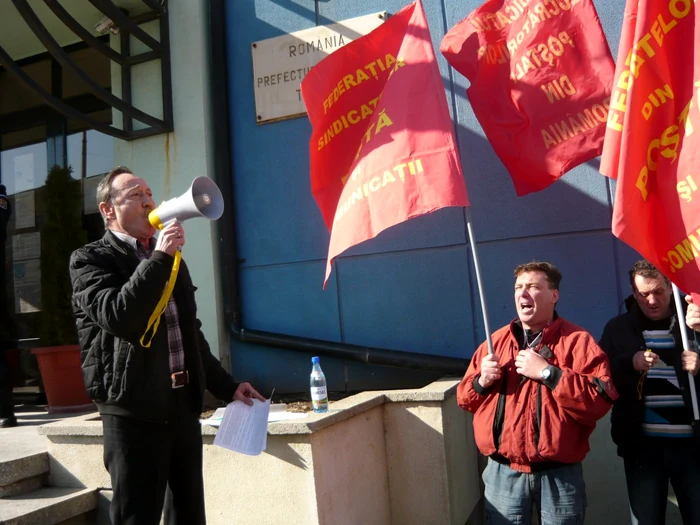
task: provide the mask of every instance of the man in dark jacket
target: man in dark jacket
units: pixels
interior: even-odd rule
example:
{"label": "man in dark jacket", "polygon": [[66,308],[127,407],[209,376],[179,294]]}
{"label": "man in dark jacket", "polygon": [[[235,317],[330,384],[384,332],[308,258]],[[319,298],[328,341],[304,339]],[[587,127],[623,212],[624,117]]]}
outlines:
{"label": "man in dark jacket", "polygon": [[12,213],[12,207],[4,185],[0,184],[0,322],[3,322],[9,309],[7,303],[5,276],[6,242],[7,240],[7,229]]}
{"label": "man in dark jacket", "polygon": [[[689,371],[699,393],[700,385],[697,375],[700,364],[696,350],[683,350],[680,330],[685,328],[682,315],[675,311],[670,282],[649,262],[641,260],[628,271],[633,294],[626,300],[627,312],[610,320],[605,327],[600,345],[610,358],[612,375],[619,397],[611,412],[612,437],[618,448],[618,454],[623,458],[633,524],[664,524],[669,480],[674,488],[684,525],[700,524],[700,503],[697,498],[700,493],[700,445],[697,439],[698,429],[694,421],[689,386]],[[691,342],[694,334],[689,333]]]}
{"label": "man in dark jacket", "polygon": [[12,376],[8,356],[9,350],[15,347],[16,340],[11,330],[13,324],[10,318],[9,309],[7,302],[5,278],[5,250],[7,227],[12,211],[11,204],[7,196],[5,186],[0,183],[0,428],[7,428],[17,426],[17,420],[14,413],[14,407],[12,399]]}
{"label": "man in dark jacket", "polygon": [[247,383],[236,383],[211,353],[196,315],[195,289],[186,264],[182,261],[173,292],[160,324],[149,344],[140,342],[170,276],[175,252],[184,245],[184,229],[177,223],[166,226],[155,241],[155,230],[148,221],[148,215],[156,207],[147,183],[123,167],[117,167],[102,179],[97,190],[97,201],[107,229],[103,238],[74,252],[69,265],[73,287],[73,306],[82,352],[82,367],[87,390],[101,413],[104,431],[104,461],[112,479],[113,497],[110,510],[112,525],[158,525],[167,484],[172,492],[173,514],[178,525],[204,525],[205,517],[202,472],[202,440],[199,420],[205,388],[224,401],[240,400],[252,404],[252,398],[265,399]]}
{"label": "man in dark jacket", "polygon": [[7,227],[12,213],[12,208],[11,203],[7,195],[6,187],[2,184],[0,184],[0,250],[2,250],[3,260],[4,262],[5,247],[7,231]]}

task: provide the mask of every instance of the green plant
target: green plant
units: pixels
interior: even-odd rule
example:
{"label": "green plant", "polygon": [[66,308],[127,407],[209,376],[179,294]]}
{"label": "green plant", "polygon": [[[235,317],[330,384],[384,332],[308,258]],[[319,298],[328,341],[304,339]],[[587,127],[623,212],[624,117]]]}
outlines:
{"label": "green plant", "polygon": [[69,273],[69,264],[71,253],[86,243],[87,235],[82,225],[82,195],[80,181],[71,178],[72,168],[53,166],[48,174],[43,192],[47,220],[41,230],[41,343],[48,346],[66,345],[77,343],[77,336],[71,304],[72,288]]}

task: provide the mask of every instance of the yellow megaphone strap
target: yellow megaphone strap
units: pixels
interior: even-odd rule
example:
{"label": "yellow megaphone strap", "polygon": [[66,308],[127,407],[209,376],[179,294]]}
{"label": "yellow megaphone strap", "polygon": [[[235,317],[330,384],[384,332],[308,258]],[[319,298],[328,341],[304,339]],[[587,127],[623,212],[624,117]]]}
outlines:
{"label": "yellow megaphone strap", "polygon": [[[159,326],[161,317],[166,309],[176,281],[182,256],[181,251],[177,250],[175,254],[170,276],[162,295],[156,307],[150,317],[145,331],[140,340],[141,345],[146,348],[150,348],[152,340],[156,333]],[[164,226],[157,215],[154,211],[149,214],[149,222],[157,229],[162,230]],[[150,338],[146,341],[147,336],[151,330]]]}
{"label": "yellow megaphone strap", "polygon": [[[180,251],[176,251],[170,276],[162,295],[154,311],[150,316],[147,327],[140,340],[141,345],[146,348],[150,348],[152,340],[156,333],[159,326],[161,317],[166,309],[176,281],[182,256]],[[146,338],[152,328],[152,331],[149,339],[146,342]]]}

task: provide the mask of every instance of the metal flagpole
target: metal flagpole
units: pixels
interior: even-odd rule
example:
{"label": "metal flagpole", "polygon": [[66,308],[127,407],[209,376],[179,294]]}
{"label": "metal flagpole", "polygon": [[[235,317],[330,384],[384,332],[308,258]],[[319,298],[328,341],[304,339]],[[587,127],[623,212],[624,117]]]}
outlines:
{"label": "metal flagpole", "polygon": [[472,252],[480,300],[488,350],[489,355],[493,354],[493,348],[490,325],[483,284],[477,250],[476,242],[473,231],[471,214],[469,205],[465,209],[465,210],[469,240]]}
{"label": "metal flagpole", "polygon": [[[672,284],[673,292],[678,319],[682,340],[683,350],[689,350],[690,348],[687,331],[685,327],[685,321],[682,317],[683,309],[679,289],[675,284]],[[694,417],[694,421],[700,419],[694,376],[688,371],[690,390],[690,395],[692,403]]]}

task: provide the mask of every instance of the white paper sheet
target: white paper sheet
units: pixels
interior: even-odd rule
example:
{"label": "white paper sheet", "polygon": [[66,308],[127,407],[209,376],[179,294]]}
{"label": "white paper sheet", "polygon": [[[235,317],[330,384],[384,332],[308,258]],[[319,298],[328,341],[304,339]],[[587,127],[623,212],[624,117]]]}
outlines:
{"label": "white paper sheet", "polygon": [[219,427],[223,417],[225,411],[225,407],[221,407],[216,410],[208,419],[201,419],[199,423],[204,424],[215,427]]}
{"label": "white paper sheet", "polygon": [[[270,410],[268,416],[268,423],[272,422],[295,419],[305,418],[309,414],[305,413],[286,412],[287,405],[283,403],[270,404]],[[225,411],[225,407],[217,409],[209,418],[200,420],[201,424],[215,427],[219,427],[223,418]]]}
{"label": "white paper sheet", "polygon": [[307,413],[301,413],[287,412],[283,410],[275,412],[271,411],[268,418],[268,422],[273,422],[285,420],[298,419],[307,417]]}
{"label": "white paper sheet", "polygon": [[241,401],[234,401],[225,408],[224,415],[215,438],[214,444],[233,451],[249,455],[258,455],[266,448],[267,424],[270,407],[270,400],[262,401],[253,398],[253,405],[249,406]]}

